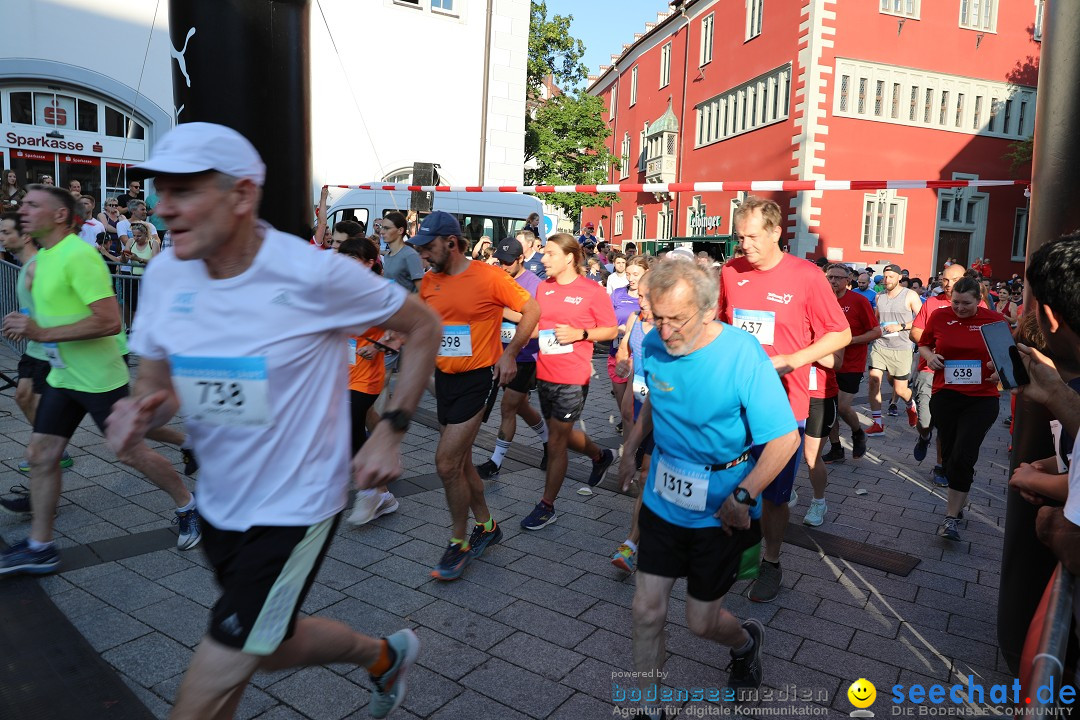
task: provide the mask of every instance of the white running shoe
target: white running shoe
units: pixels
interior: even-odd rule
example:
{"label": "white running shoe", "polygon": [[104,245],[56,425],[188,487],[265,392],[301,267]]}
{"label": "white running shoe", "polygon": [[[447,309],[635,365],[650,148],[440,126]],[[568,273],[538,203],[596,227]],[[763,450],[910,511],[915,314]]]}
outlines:
{"label": "white running shoe", "polygon": [[374,518],[376,518],[393,513],[399,508],[399,503],[394,495],[390,492],[386,492],[381,494],[380,502],[375,512]]}
{"label": "white running shoe", "polygon": [[827,508],[827,504],[825,499],[818,499],[814,498],[811,502],[810,506],[804,517],[803,522],[806,526],[817,527],[822,525]]}
{"label": "white running shoe", "polygon": [[358,491],[351,515],[347,518],[346,522],[352,525],[364,525],[377,517],[376,513],[382,501],[383,494],[376,490],[372,489]]}

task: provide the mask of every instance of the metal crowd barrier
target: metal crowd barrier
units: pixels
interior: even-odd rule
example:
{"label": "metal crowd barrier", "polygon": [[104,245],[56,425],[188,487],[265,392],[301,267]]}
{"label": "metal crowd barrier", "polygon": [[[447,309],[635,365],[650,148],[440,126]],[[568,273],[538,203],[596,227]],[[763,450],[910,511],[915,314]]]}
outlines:
{"label": "metal crowd barrier", "polygon": [[[131,270],[130,266],[107,262],[113,280],[113,284],[120,307],[123,326],[125,330],[130,328],[137,308],[142,276],[124,271]],[[10,313],[20,311],[16,288],[20,266],[5,260],[0,260],[0,319]],[[26,340],[14,340],[7,337],[0,337],[0,342],[18,357],[24,353]]]}
{"label": "metal crowd barrier", "polygon": [[[1062,683],[1075,684],[1075,678],[1064,678],[1066,653],[1073,621],[1073,611],[1077,586],[1074,577],[1060,564],[1050,592],[1043,628],[1036,654],[1033,658],[1029,684],[1031,689],[1043,687],[1062,688]],[[1053,692],[1048,699],[1043,693],[1033,692],[1028,714],[1039,714],[1058,705],[1058,698]],[[1080,461],[1074,457],[1074,462]]]}

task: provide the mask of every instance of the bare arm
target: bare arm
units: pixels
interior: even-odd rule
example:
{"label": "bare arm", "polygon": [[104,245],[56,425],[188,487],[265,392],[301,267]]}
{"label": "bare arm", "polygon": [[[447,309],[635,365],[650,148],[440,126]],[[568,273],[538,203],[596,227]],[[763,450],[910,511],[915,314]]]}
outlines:
{"label": "bare arm", "polygon": [[[853,336],[849,344],[852,345],[867,344],[881,337],[883,331],[879,325],[870,330],[857,336]],[[918,339],[914,337],[915,329],[911,331],[913,338],[917,343]],[[921,329],[918,331],[921,337]]]}
{"label": "bare arm", "polygon": [[[761,502],[760,495],[787,463],[800,444],[799,430],[793,430],[788,433],[766,443],[759,459],[748,475],[739,483],[739,487],[744,487],[751,497]],[[729,535],[733,529],[744,529],[750,527],[749,507],[736,501],[733,494],[727,497],[715,515],[723,521],[723,528]]]}
{"label": "bare arm", "polygon": [[154,360],[142,357],[132,396],[116,401],[106,423],[106,440],[112,450],[122,457],[143,440],[148,432],[167,423],[179,411],[180,404],[171,380],[170,366],[167,360]]}
{"label": "bare arm", "polygon": [[120,333],[121,323],[119,305],[114,295],[94,302],[88,306],[92,315],[70,324],[46,328],[41,327],[30,317],[17,312],[9,314],[3,321],[3,333],[9,337],[26,339],[46,343],[66,342],[106,337]]}
{"label": "bare arm", "polygon": [[851,337],[850,327],[843,330],[825,333],[810,345],[794,353],[786,355],[777,355],[772,357],[773,365],[781,376],[810,363],[817,361],[845,347],[850,343]]}
{"label": "bare arm", "polygon": [[328,221],[326,217],[328,193],[328,187],[323,187],[320,194],[320,200],[318,209],[317,226],[314,238],[315,245],[322,245],[325,231]]}

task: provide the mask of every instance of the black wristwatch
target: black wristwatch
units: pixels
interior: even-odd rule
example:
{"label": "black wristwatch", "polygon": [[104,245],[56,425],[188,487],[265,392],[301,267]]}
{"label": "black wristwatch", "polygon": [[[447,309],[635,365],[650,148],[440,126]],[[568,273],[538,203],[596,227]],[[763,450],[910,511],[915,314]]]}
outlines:
{"label": "black wristwatch", "polygon": [[739,486],[733,493],[733,498],[739,503],[751,507],[755,507],[757,504],[757,500],[751,497],[748,491],[743,487]]}
{"label": "black wristwatch", "polygon": [[583,328],[582,331],[583,334],[582,341],[584,341],[588,340],[588,330]]}
{"label": "black wristwatch", "polygon": [[398,409],[385,412],[381,416],[380,420],[389,422],[392,429],[397,432],[406,432],[410,426],[412,414],[404,410]]}

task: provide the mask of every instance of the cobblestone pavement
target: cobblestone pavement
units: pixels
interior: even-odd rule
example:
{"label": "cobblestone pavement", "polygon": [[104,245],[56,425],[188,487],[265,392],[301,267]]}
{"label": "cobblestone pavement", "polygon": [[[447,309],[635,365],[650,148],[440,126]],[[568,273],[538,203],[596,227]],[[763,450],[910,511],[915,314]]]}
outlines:
{"label": "cobblestone pavement", "polygon": [[[628,531],[633,499],[613,491],[614,472],[591,497],[576,494],[581,483],[568,479],[557,504],[559,521],[534,534],[520,530],[519,522],[538,501],[543,483],[536,436],[521,422],[515,447],[532,446],[533,465],[508,459],[487,498],[506,536],[455,583],[436,583],[429,575],[448,538],[449,517],[432,461],[437,430],[415,422],[404,443],[405,478],[396,484],[401,509],[358,530],[343,524],[302,610],[336,618],[374,636],[412,626],[424,643],[405,704],[392,718],[611,718],[614,673],[631,670],[631,603],[635,580],[609,565],[609,557]],[[819,714],[840,718],[851,710],[845,691],[856,678],[867,677],[882,691],[895,683],[936,683],[973,674],[984,683],[1012,681],[996,648],[995,619],[1007,476],[1007,430],[996,421],[980,456],[962,543],[950,543],[934,534],[944,510],[944,494],[928,482],[933,456],[919,466],[910,457],[916,435],[901,416],[892,420],[864,459],[831,466],[825,532],[913,555],[922,561],[904,578],[786,544],[783,556],[784,588],[775,603],[754,605],[744,598],[746,582],[735,585],[726,606],[741,618],[756,617],[765,624],[765,685],[778,691],[772,702],[786,704],[784,692],[810,692]],[[141,533],[159,538],[157,545],[129,558],[63,571],[39,581],[52,600],[155,715],[164,718],[218,592],[202,553],[157,548],[173,517],[168,496],[119,464],[89,421],[73,437],[74,467],[66,472],[57,530],[67,558],[77,557],[76,546]],[[240,718],[366,718],[369,686],[365,671],[344,665],[257,675],[240,706]],[[667,686],[724,687],[728,652],[687,632],[685,617],[685,582],[678,582],[669,607]],[[23,480],[16,470],[30,431],[8,392],[0,394],[0,491]],[[615,410],[600,363],[583,423],[600,444],[616,445]],[[3,514],[0,534],[9,544],[26,536],[28,522]],[[497,410],[473,454],[477,464],[488,458],[498,419]],[[804,467],[797,483],[801,498],[791,520],[799,523],[811,497]],[[589,467],[581,457],[571,459],[571,472],[582,479]],[[180,468],[179,451],[165,447],[160,450]],[[703,703],[689,703],[685,711],[709,712]],[[14,359],[5,355],[0,364],[14,371]],[[1002,398],[1001,418],[1008,416],[1008,399]]]}

